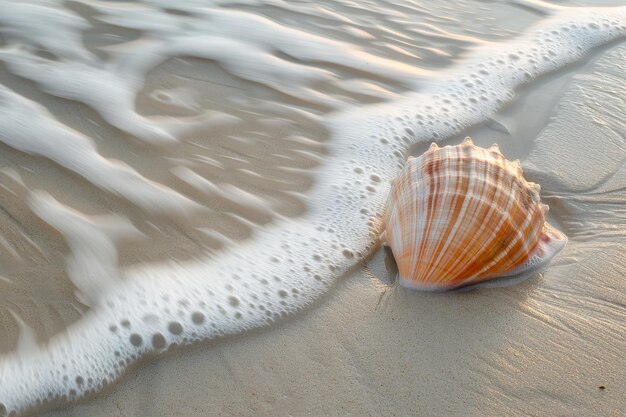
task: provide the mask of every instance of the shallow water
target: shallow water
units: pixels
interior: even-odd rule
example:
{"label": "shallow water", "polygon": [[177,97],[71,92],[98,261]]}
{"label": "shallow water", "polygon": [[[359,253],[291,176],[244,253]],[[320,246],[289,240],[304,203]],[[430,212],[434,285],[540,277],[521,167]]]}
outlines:
{"label": "shallow water", "polygon": [[[614,213],[623,161],[623,124],[612,106],[588,117],[616,133],[613,151],[583,158],[590,167],[569,174],[566,167],[576,167],[589,140],[566,145],[572,161],[550,146],[561,142],[572,122],[550,126],[530,152],[530,146],[548,121],[547,116],[528,127],[506,115],[530,100],[521,100],[555,70],[567,81],[565,66],[583,62],[601,46],[615,44],[626,36],[625,8],[576,9],[522,1],[494,5],[477,2],[434,3],[292,2],[271,1],[213,2],[19,2],[3,1],[0,19],[0,114],[2,221],[0,264],[0,317],[5,337],[0,338],[0,402],[6,410],[24,411],[42,402],[75,400],[113,383],[139,356],[272,323],[314,302],[347,271],[366,258],[374,247],[387,186],[409,153],[420,151],[429,141],[455,140],[472,129],[480,145],[498,141],[509,159],[521,157],[532,179],[548,186],[547,200],[569,237],[598,241],[567,215],[602,191],[601,211]],[[581,171],[596,172],[603,166],[601,189],[588,174],[589,185],[574,181]],[[609,98],[621,95],[618,71],[614,79],[602,78]],[[560,165],[546,171],[544,157],[552,152]],[[619,218],[604,236],[621,236]],[[608,61],[624,65],[619,53]],[[582,193],[568,200],[564,193]]]}

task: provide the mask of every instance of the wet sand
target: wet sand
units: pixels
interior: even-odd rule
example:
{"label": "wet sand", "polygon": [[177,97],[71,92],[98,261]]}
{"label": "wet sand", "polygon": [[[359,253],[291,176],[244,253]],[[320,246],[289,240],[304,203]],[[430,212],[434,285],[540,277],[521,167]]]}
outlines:
{"label": "wet sand", "polygon": [[[478,144],[500,143],[507,158],[521,158],[527,178],[542,184],[542,198],[550,205],[554,221],[571,238],[564,252],[543,272],[511,285],[466,290],[443,294],[414,293],[392,284],[394,271],[381,248],[368,261],[339,282],[314,308],[266,329],[197,346],[134,368],[120,383],[87,402],[45,416],[200,416],[401,415],[620,416],[626,408],[626,385],[621,377],[626,366],[626,324],[624,283],[626,240],[626,175],[624,134],[626,47],[618,45],[599,52],[585,63],[552,75],[521,92],[514,105],[503,110],[494,120],[469,132]],[[583,134],[586,141],[576,141]]]}
{"label": "wet sand", "polygon": [[[509,42],[546,17],[542,2],[521,1],[483,5],[473,1],[389,4],[381,2],[369,8],[341,2],[237,5],[234,9],[251,13],[208,16],[222,24],[196,30],[183,12],[152,5],[133,22],[130,4],[66,2],[56,10],[74,17],[31,31],[32,15],[0,22],[0,30],[16,23],[17,31],[0,32],[0,108],[9,115],[15,104],[33,102],[23,134],[11,117],[0,118],[0,374],[14,364],[27,364],[35,357],[6,355],[31,336],[42,347],[57,336],[72,349],[79,345],[90,309],[80,284],[69,272],[69,261],[93,241],[71,246],[71,234],[47,223],[32,203],[33,190],[45,190],[98,227],[112,218],[129,220],[137,230],[116,239],[112,278],[167,260],[185,278],[185,263],[199,260],[209,266],[197,275],[217,285],[226,284],[228,277],[210,273],[211,260],[217,263],[258,233],[283,222],[297,221],[322,204],[312,190],[336,161],[326,120],[348,108],[392,101],[411,91],[421,93],[443,71],[460,63],[490,42]],[[439,143],[458,144],[467,134],[481,147],[497,142],[507,159],[520,159],[527,179],[542,185],[541,199],[552,208],[548,219],[570,238],[566,248],[545,270],[520,280],[497,281],[479,288],[439,294],[410,292],[394,284],[395,270],[387,252],[380,248],[339,278],[326,295],[308,286],[315,304],[266,327],[141,359],[122,378],[84,401],[42,414],[46,416],[299,416],[303,415],[536,416],[622,416],[626,411],[626,385],[622,382],[626,361],[626,205],[626,45],[613,41],[572,65],[530,81],[490,120]],[[99,88],[97,75],[73,98],[70,70],[102,66],[154,47],[156,52],[188,29],[189,42],[225,37],[244,48],[231,55],[216,48],[214,57],[203,48],[166,49],[164,60],[136,78],[144,81],[127,101],[116,101],[130,77],[126,74]],[[63,159],[75,149],[68,145],[62,153],[45,143],[67,137],[92,139],[98,157],[89,159],[106,173]],[[332,57],[326,62],[279,50],[312,34],[322,36],[309,43]],[[245,24],[250,16],[269,16],[271,23],[255,37],[229,23]],[[51,387],[62,390],[87,378],[63,375],[58,361]],[[153,146],[146,128],[164,129],[182,141]],[[166,209],[178,194],[199,204],[188,211]],[[34,57],[41,60],[30,73],[12,65]],[[71,46],[73,22],[79,16],[87,23]],[[61,78],[46,81],[46,70],[65,63]],[[115,339],[111,351],[134,345],[132,338]],[[81,266],[88,276],[100,260],[97,255]],[[151,205],[132,191],[153,190]],[[89,340],[76,351],[91,354],[97,346]],[[176,304],[176,320],[193,317]],[[111,327],[104,321],[89,331],[108,332]],[[282,280],[296,286],[294,268]],[[414,146],[416,156],[430,145],[425,141]],[[138,328],[151,326],[145,315],[137,319]],[[112,164],[115,159],[133,170],[133,175]],[[271,36],[293,28],[289,39]],[[100,75],[121,75],[113,65]],[[0,394],[14,388],[0,379]],[[107,363],[95,354],[86,363]],[[81,67],[90,52],[98,59]],[[218,315],[217,324],[228,328],[228,320]],[[141,18],[149,10],[160,19]],[[36,120],[49,130],[32,129]],[[22,50],[14,46],[23,43],[36,45]],[[164,307],[156,303],[143,312]]]}

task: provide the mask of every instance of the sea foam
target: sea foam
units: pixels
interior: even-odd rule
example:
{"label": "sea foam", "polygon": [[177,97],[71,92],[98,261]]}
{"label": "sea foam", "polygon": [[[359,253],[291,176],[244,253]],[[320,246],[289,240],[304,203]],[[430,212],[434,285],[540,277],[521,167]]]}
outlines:
{"label": "sea foam", "polygon": [[[16,352],[0,357],[0,414],[20,413],[39,405],[84,398],[118,379],[142,355],[267,325],[313,303],[346,271],[365,258],[376,244],[382,209],[392,180],[415,144],[447,138],[485,120],[512,98],[516,87],[577,60],[593,48],[626,36],[626,7],[543,10],[550,15],[523,36],[500,43],[489,43],[473,50],[467,59],[438,74],[415,70],[326,39],[291,29],[246,13],[217,9],[192,9],[211,20],[211,31],[180,25],[177,18],[144,6],[88,1],[90,6],[104,14],[109,22],[149,30],[159,41],[146,45],[145,54],[123,56],[115,70],[107,71],[108,79],[124,97],[134,97],[147,71],[170,55],[190,54],[218,60],[240,77],[280,88],[281,79],[301,86],[289,94],[313,94],[305,85],[332,78],[329,73],[300,64],[279,64],[267,50],[277,50],[302,62],[319,61],[393,77],[418,92],[405,92],[389,102],[367,106],[341,105],[342,110],[323,120],[331,134],[329,154],[311,196],[308,213],[297,219],[282,218],[220,257],[179,263],[173,261],[118,269],[115,239],[133,233],[133,226],[119,218],[100,219],[81,215],[45,194],[33,193],[30,202],[32,209],[64,235],[72,250],[74,273],[88,273],[89,264],[99,268],[90,279],[73,279],[78,289],[92,308],[82,319],[44,345],[35,345],[32,335],[25,329]],[[160,197],[177,203],[169,211],[196,204],[176,192],[156,185],[130,170],[100,158],[88,141],[78,133],[59,133],[52,115],[3,87],[0,105],[16,113],[0,119],[0,140],[10,146],[53,159],[98,186],[119,193],[141,207],[159,203]],[[66,58],[48,63],[53,72],[37,68],[37,59],[13,46],[0,51],[0,57],[9,67],[40,84],[49,93],[81,101],[97,109],[112,125],[150,141],[152,131],[160,138],[176,137],[159,122],[137,116],[131,99],[115,101],[97,88],[82,89],[82,74],[75,77],[79,84],[72,88],[71,80],[58,81],[55,71],[88,69],[88,74],[97,75],[91,56],[81,56],[82,68],[67,62],[73,49],[45,39],[40,43]],[[196,188],[208,189],[228,201],[237,201],[265,215],[258,200],[238,191],[221,190],[185,167],[174,173]],[[65,143],[62,154],[42,139],[32,139],[16,122],[27,114],[35,114],[44,137]],[[27,2],[20,6],[1,6],[13,16],[5,24],[14,25],[35,18],[40,7]],[[66,41],[73,42],[81,25],[64,14],[58,14]],[[94,165],[109,172],[101,176],[98,169],[83,165],[85,156]],[[124,74],[135,74],[132,82],[122,80]],[[134,190],[126,190],[129,177]],[[248,32],[252,24],[259,30]]]}

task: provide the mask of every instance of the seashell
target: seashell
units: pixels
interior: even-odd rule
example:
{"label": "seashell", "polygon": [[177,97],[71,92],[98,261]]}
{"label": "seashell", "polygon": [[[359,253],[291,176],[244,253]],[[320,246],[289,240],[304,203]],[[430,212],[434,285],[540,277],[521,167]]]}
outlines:
{"label": "seashell", "polygon": [[548,207],[540,202],[538,185],[525,181],[519,161],[506,161],[496,144],[487,149],[476,146],[467,138],[461,145],[440,147],[434,144],[418,158],[410,157],[398,177],[393,181],[385,210],[385,239],[396,260],[401,285],[414,289],[427,290],[442,290],[455,288],[495,278],[519,274],[543,266],[564,247],[567,238],[545,221]]}

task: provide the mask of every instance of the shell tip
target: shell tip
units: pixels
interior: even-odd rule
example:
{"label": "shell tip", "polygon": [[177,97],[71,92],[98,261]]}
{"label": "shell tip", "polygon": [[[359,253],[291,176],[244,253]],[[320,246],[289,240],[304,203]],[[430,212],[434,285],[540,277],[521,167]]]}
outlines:
{"label": "shell tip", "polygon": [[473,142],[469,136],[465,138],[463,142],[463,145],[469,145],[469,146],[473,145]]}
{"label": "shell tip", "polygon": [[380,235],[379,239],[380,239],[381,244],[384,246],[388,246],[387,240],[386,237],[386,231],[383,231]]}
{"label": "shell tip", "polygon": [[498,144],[496,142],[489,147],[490,152],[491,151],[492,151],[500,153],[500,149]]}
{"label": "shell tip", "polygon": [[529,182],[528,185],[533,191],[538,197],[539,195],[541,190],[541,186],[539,184],[531,182]]}
{"label": "shell tip", "polygon": [[439,148],[439,146],[434,142],[432,142],[428,150],[438,150]]}

